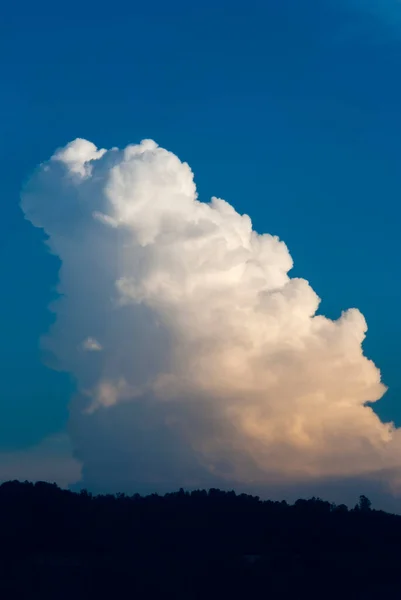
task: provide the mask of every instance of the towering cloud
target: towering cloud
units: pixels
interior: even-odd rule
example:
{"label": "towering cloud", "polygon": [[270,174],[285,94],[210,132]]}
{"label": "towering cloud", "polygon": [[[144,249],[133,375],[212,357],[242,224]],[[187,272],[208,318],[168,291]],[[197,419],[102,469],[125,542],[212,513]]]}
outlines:
{"label": "towering cloud", "polygon": [[309,481],[324,477],[374,477],[386,472],[391,484],[397,486],[401,444],[399,431],[391,424],[382,423],[366,403],[378,400],[385,391],[378,368],[364,356],[361,346],[368,326],[358,309],[347,310],[336,322],[316,314],[320,300],[306,280],[288,277],[293,263],[286,245],[275,236],[254,232],[249,216],[238,214],[229,203],[214,197],[209,204],[198,200],[191,169],[173,154],[149,140],[121,149],[100,150],[86,140],[76,139],[40,167],[23,192],[22,205],[26,218],[46,231],[51,251],[60,257],[59,298],[54,304],[57,320],[43,343],[54,357],[54,366],[73,373],[78,391],[71,404],[71,434],[77,457],[82,461],[84,482],[95,489],[166,489],[182,485],[261,485],[268,482]]}

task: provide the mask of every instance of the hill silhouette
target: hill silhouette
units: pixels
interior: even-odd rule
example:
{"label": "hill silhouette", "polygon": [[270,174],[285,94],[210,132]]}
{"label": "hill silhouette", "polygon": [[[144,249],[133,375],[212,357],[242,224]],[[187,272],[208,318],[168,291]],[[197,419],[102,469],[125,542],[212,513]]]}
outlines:
{"label": "hill silhouette", "polygon": [[399,594],[401,590],[401,517],[372,509],[365,495],[351,511],[344,505],[337,506],[317,498],[296,501],[292,506],[284,502],[262,501],[258,497],[213,489],[188,492],[182,490],[162,496],[92,495],[85,490],[75,493],[44,482],[33,483],[12,481],[0,485],[0,521],[1,549],[0,598],[72,599],[134,597],[147,598],[292,598],[296,595],[311,598],[380,598],[387,594]]}

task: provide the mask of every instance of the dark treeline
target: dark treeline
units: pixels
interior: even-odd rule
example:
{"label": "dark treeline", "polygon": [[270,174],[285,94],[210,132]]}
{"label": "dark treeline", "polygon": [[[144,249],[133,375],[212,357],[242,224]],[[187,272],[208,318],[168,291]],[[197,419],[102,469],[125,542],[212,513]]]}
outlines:
{"label": "dark treeline", "polygon": [[291,598],[296,595],[307,598],[380,598],[387,594],[401,594],[401,517],[370,509],[370,501],[362,495],[358,504],[350,510],[344,505],[336,506],[320,499],[300,500],[291,505],[284,502],[262,501],[257,497],[218,490],[170,493],[164,496],[92,495],[85,491],[79,493],[63,490],[52,484],[8,482],[0,486],[0,520],[1,550],[0,598],[82,599],[87,598],[227,598]]}

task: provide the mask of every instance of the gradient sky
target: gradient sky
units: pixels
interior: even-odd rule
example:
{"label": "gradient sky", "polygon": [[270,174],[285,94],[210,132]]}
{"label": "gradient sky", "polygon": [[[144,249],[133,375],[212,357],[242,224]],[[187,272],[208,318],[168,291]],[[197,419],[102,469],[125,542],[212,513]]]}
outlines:
{"label": "gradient sky", "polygon": [[394,0],[303,0],[192,3],[176,0],[166,4],[156,0],[149,8],[135,3],[103,4],[70,2],[66,7],[49,2],[21,3],[4,8],[0,26],[1,87],[0,106],[2,220],[0,224],[0,267],[2,287],[0,298],[0,454],[37,452],[38,443],[65,430],[73,385],[68,376],[45,368],[38,343],[53,318],[46,308],[54,296],[59,261],[47,253],[41,232],[24,221],[19,205],[20,188],[35,167],[76,136],[91,140],[101,147],[121,146],[150,137],[192,165],[201,198],[219,195],[250,216],[257,231],[277,234],[287,243],[295,263],[294,273],[306,277],[323,300],[320,311],[336,319],[344,308],[359,307],[370,326],[364,349],[381,370],[389,391],[374,408],[381,417],[401,425],[400,377],[401,339],[400,193],[401,189],[401,6]]}

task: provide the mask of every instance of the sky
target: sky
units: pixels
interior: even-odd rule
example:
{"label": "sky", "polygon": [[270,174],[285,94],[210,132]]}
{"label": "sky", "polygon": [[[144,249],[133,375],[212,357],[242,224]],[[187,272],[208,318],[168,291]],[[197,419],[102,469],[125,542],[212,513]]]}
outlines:
{"label": "sky", "polygon": [[[373,500],[398,508],[398,432],[382,424],[363,403],[375,399],[374,410],[382,421],[400,427],[401,283],[399,220],[401,113],[401,9],[398,1],[338,0],[229,3],[154,2],[150,8],[125,2],[114,6],[72,2],[66,7],[45,2],[16,4],[3,10],[0,35],[2,89],[0,131],[2,217],[0,228],[0,271],[3,284],[0,299],[0,478],[56,479],[62,485],[83,485],[97,491],[189,485],[230,485],[279,494],[326,490],[330,497],[370,492]],[[362,348],[375,367],[360,352],[364,326],[356,311],[343,318],[345,336],[301,330],[299,360],[286,357],[282,344],[299,338],[298,305],[267,304],[264,313],[255,312],[256,296],[285,286],[292,256],[294,266],[288,275],[309,281],[294,292],[311,328],[311,310],[336,321],[346,309],[358,308],[369,326]],[[220,243],[240,252],[233,240],[234,230],[263,272],[262,285],[243,272],[230,280],[231,259],[210,244],[204,251],[229,286],[215,295],[212,274],[201,271],[196,258],[199,247],[187,244],[206,235],[207,229],[183,236],[199,209],[220,233]],[[237,213],[220,204],[198,208],[185,162],[192,169],[199,199],[224,198]],[[264,327],[279,305],[280,343],[263,338]],[[270,240],[267,250],[238,213],[250,216],[254,232],[280,237],[286,247]],[[335,395],[352,403],[352,413],[333,412],[328,398]],[[175,301],[155,283],[174,275]],[[174,232],[171,249],[154,242],[152,236]],[[110,220],[95,219],[77,203],[77,197]],[[106,304],[117,290],[124,306],[112,311]],[[336,371],[332,365],[348,366],[351,346],[355,370]],[[306,405],[299,396],[300,372],[306,380]],[[310,398],[318,392],[324,396],[323,408],[317,410]],[[259,410],[262,395],[273,397],[262,416]],[[221,321],[210,320],[221,301],[224,305]],[[141,210],[128,207],[144,191]],[[275,390],[266,373],[283,378]],[[238,347],[234,359],[218,349]],[[186,197],[184,204],[176,197],[176,185]],[[312,348],[307,340],[314,338],[324,345]],[[378,385],[376,366],[388,391]],[[192,287],[197,276],[194,298],[185,296]],[[357,343],[348,342],[355,328]],[[202,343],[213,351],[201,354]],[[322,300],[318,308],[311,290]],[[123,174],[116,184],[115,169]]]}

